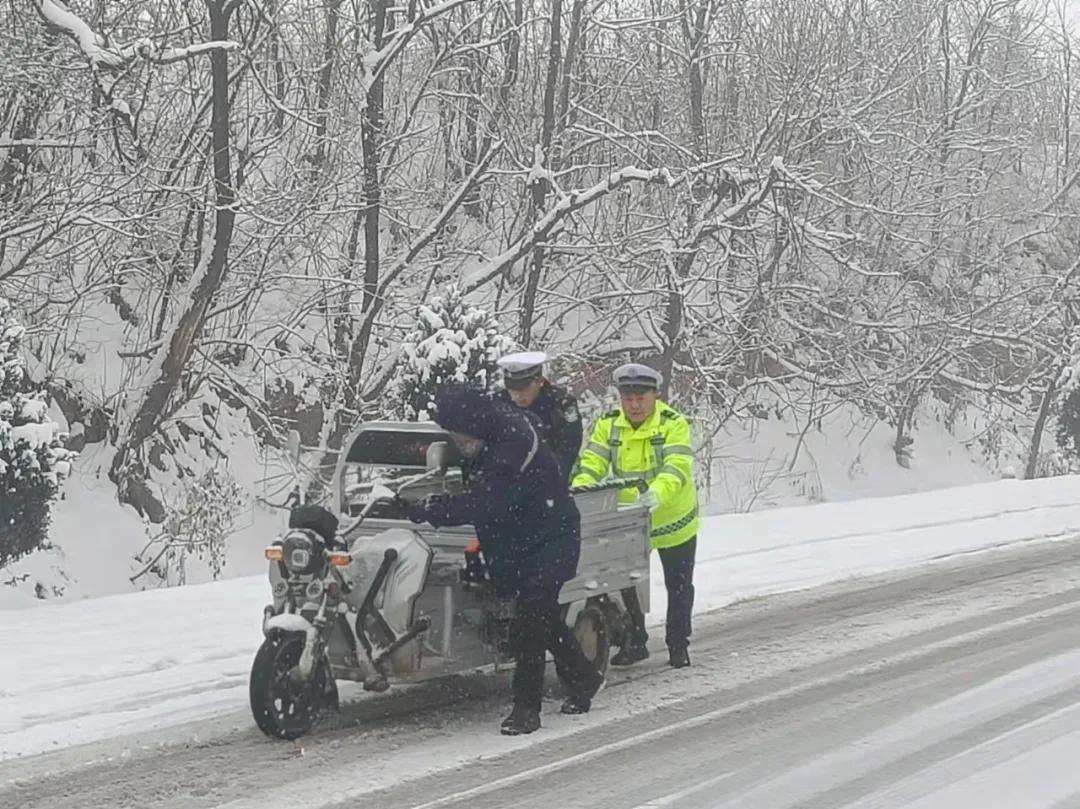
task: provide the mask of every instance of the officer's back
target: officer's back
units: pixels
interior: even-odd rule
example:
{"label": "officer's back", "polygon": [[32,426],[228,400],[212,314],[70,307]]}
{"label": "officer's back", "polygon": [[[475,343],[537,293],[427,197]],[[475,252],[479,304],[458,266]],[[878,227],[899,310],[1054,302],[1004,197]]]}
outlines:
{"label": "officer's back", "polygon": [[436,422],[446,429],[482,442],[483,447],[474,458],[474,477],[467,494],[433,503],[426,516],[435,526],[472,523],[489,561],[496,556],[500,563],[536,572],[541,579],[552,578],[564,581],[575,576],[579,552],[580,517],[553,452],[542,442],[533,417],[508,403],[496,401],[474,389],[449,385],[436,396]]}

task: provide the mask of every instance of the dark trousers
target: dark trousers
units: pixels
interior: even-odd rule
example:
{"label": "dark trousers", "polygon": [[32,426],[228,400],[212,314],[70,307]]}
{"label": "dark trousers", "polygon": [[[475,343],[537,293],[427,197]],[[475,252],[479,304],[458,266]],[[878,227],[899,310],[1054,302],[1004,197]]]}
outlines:
{"label": "dark trousers", "polygon": [[570,694],[584,693],[595,686],[599,675],[585,655],[563,619],[556,592],[524,592],[517,596],[511,630],[517,653],[512,685],[515,703],[539,711],[541,706],[546,649],[554,654],[556,672]]}
{"label": "dark trousers", "polygon": [[[686,542],[675,547],[658,549],[663,569],[668,599],[666,619],[665,640],[669,648],[687,647],[692,631],[692,617],[694,597],[693,575],[697,544],[695,536]],[[645,617],[635,588],[630,588],[621,592],[632,624],[629,643],[644,645],[649,638],[645,628]]]}

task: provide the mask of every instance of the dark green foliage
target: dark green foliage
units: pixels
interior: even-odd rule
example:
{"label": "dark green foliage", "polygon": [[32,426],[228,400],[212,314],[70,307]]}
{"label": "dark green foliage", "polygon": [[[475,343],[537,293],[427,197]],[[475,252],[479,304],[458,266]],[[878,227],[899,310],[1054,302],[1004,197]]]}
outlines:
{"label": "dark green foliage", "polygon": [[65,450],[53,448],[53,428],[43,422],[46,417],[42,402],[32,396],[31,384],[25,372],[21,354],[22,327],[14,320],[11,304],[0,297],[0,568],[47,544],[51,502],[57,492],[55,468],[59,452],[66,458]]}

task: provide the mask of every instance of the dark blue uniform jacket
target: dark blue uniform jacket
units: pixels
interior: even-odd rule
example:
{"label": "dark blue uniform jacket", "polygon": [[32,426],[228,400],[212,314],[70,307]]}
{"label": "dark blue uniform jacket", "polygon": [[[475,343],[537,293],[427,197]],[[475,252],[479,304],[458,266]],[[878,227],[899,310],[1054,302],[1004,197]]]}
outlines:
{"label": "dark blue uniform jacket", "polygon": [[580,552],[580,516],[556,457],[541,437],[541,429],[528,412],[471,388],[455,387],[442,390],[436,397],[436,422],[443,428],[484,440],[485,447],[473,464],[469,489],[465,494],[432,499],[409,515],[423,518],[436,527],[473,524],[495,583],[521,592],[538,589],[549,592],[575,576]]}

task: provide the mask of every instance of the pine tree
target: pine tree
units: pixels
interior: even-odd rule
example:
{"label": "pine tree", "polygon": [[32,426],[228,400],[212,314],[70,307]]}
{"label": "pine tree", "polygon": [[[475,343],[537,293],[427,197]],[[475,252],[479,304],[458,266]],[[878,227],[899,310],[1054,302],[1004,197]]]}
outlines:
{"label": "pine tree", "polygon": [[419,307],[416,325],[405,341],[397,382],[394,391],[394,403],[398,416],[407,420],[418,420],[425,414],[430,415],[435,393],[440,386],[449,382],[469,383],[485,387],[490,385],[497,367],[497,359],[514,348],[511,339],[500,332],[495,318],[489,313],[468,303],[458,287],[452,286],[442,295]]}
{"label": "pine tree", "polygon": [[47,420],[47,405],[42,394],[34,392],[23,363],[21,341],[25,330],[15,319],[11,304],[0,297],[0,568],[46,544],[50,519],[51,502],[58,492],[59,477],[67,474],[72,454],[59,447],[57,426]]}

